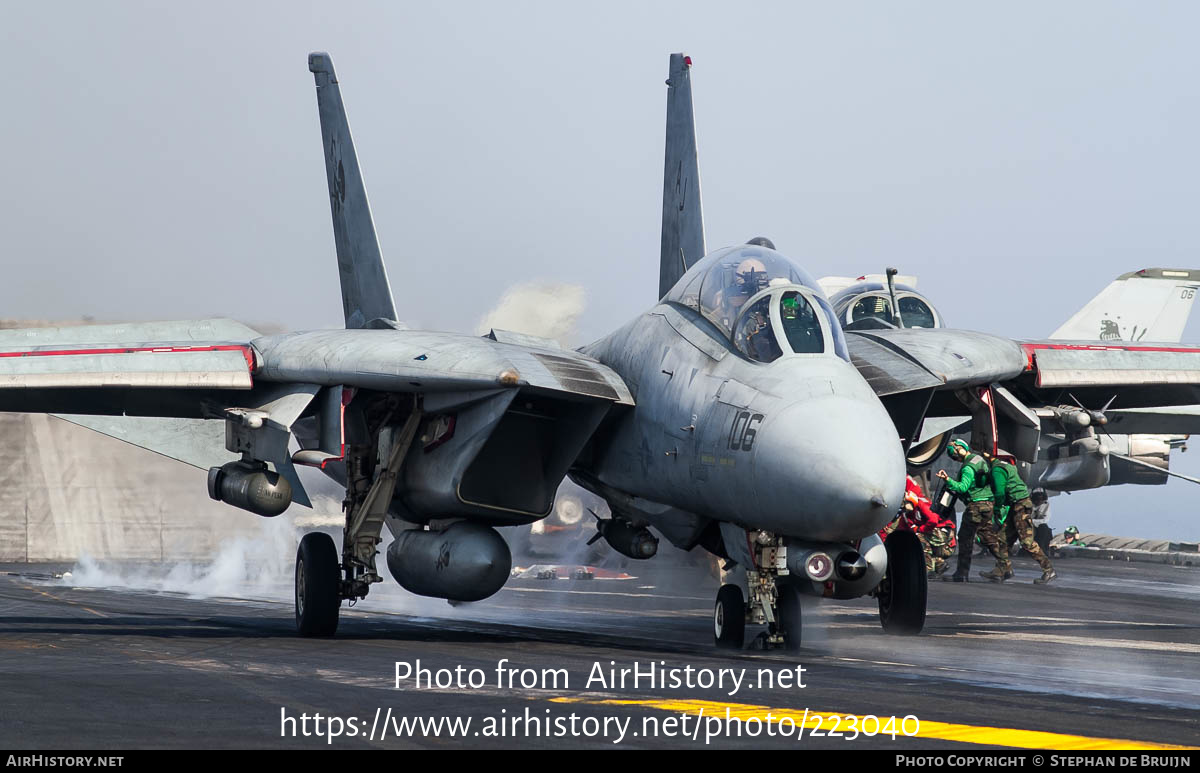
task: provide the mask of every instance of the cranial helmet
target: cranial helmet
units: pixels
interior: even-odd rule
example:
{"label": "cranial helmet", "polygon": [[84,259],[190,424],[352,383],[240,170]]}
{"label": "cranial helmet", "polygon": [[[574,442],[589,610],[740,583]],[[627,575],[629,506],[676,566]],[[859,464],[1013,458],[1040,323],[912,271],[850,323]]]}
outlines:
{"label": "cranial helmet", "polygon": [[964,441],[960,439],[955,439],[950,442],[947,449],[951,456],[955,458],[961,458],[966,456],[969,452],[969,445]]}
{"label": "cranial helmet", "polygon": [[748,294],[753,294],[767,284],[766,266],[760,260],[753,258],[747,258],[739,263],[735,271],[737,286]]}

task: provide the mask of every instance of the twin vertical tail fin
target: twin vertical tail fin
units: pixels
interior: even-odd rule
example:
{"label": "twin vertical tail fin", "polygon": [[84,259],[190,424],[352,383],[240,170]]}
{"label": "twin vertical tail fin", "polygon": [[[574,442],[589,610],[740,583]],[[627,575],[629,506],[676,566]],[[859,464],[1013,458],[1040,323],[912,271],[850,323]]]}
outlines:
{"label": "twin vertical tail fin", "polygon": [[1107,340],[1137,342],[1180,342],[1200,283],[1200,270],[1151,268],[1125,274],[1119,277],[1050,336],[1054,339],[1083,340]]}
{"label": "twin vertical tail fin", "polygon": [[[322,51],[309,54],[309,68],[315,79],[346,327],[362,329],[376,320],[394,321],[397,316],[341,94],[331,57]],[[694,115],[690,77],[691,59],[681,54],[671,54],[668,86],[659,297],[663,297],[686,271],[706,253]]]}
{"label": "twin vertical tail fin", "polygon": [[331,57],[322,51],[309,54],[309,70],[314,73],[322,135],[346,327],[361,328],[376,320],[395,321],[396,313],[357,157]]}
{"label": "twin vertical tail fin", "polygon": [[681,276],[705,254],[705,244],[694,114],[690,76],[691,59],[681,53],[670,55],[667,107],[662,229],[661,242],[659,299],[668,293]]}

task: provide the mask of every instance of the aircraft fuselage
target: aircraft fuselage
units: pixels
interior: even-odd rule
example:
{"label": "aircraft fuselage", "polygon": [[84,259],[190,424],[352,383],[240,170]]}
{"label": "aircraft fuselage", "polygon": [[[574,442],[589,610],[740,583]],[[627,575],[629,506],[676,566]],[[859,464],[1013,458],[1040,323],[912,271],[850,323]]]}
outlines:
{"label": "aircraft fuselage", "polygon": [[708,518],[798,538],[843,542],[856,540],[877,531],[893,517],[904,489],[905,471],[903,453],[888,413],[852,364],[832,354],[789,355],[768,363],[750,361],[737,352],[716,327],[690,308],[664,302],[602,340],[581,350],[616,371],[628,384],[636,402],[597,449],[590,472],[606,486]]}

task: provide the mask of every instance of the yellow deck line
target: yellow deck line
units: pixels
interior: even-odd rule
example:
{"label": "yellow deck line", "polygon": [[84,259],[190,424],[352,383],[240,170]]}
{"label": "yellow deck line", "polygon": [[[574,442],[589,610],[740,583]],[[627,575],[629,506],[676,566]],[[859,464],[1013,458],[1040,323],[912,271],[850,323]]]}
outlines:
{"label": "yellow deck line", "polygon": [[71,601],[30,586],[24,584],[24,588],[50,599],[80,608],[94,615],[104,618],[106,615],[77,602]]}
{"label": "yellow deck line", "polygon": [[[1083,736],[1041,731],[947,723],[921,720],[918,732],[913,736],[904,736],[900,731],[900,717],[896,718],[897,737],[914,737],[1011,748],[1083,751],[1116,750],[1194,750],[1200,748],[1125,739]],[[838,729],[848,738],[854,732],[848,729],[849,717],[855,717],[862,728],[861,716],[847,714],[698,700],[636,699],[591,699],[584,697],[559,697],[550,700],[556,703],[581,704],[604,706],[639,707],[686,714],[725,718],[727,708],[730,716],[744,721],[754,718],[766,723],[768,713],[775,722],[789,717],[797,727],[832,729],[834,717],[842,719]],[[890,734],[878,733],[876,737],[891,738]]]}

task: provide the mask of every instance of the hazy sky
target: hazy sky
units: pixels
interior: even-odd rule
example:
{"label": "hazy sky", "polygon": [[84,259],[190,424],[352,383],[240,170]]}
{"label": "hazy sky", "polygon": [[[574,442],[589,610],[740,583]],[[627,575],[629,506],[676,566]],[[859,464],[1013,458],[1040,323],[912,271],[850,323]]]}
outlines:
{"label": "hazy sky", "polygon": [[[587,292],[579,343],[596,338],[654,303],[657,280],[667,54],[682,50],[692,55],[705,211],[710,249],[764,234],[816,274],[859,274],[892,265],[917,276],[951,325],[1020,337],[1044,337],[1120,272],[1150,266],[1200,266],[1195,210],[1200,186],[1200,108],[1195,97],[1200,6],[1190,3],[617,3],[258,3],[4,2],[0,38],[5,54],[4,178],[0,214],[9,271],[0,288],[0,317],[113,319],[223,316],[300,328],[342,325],[309,50],[328,50],[336,63],[401,317],[411,324],[469,332],[510,283],[539,280],[580,284]],[[1130,487],[1055,499],[1055,521],[1115,532],[1200,540],[1199,487],[1175,481],[1164,488]],[[1200,452],[1176,457],[1176,469],[1200,476]],[[1186,340],[1200,341],[1200,322],[1192,322]]]}

